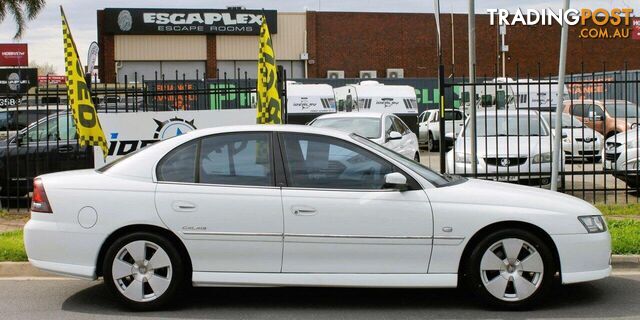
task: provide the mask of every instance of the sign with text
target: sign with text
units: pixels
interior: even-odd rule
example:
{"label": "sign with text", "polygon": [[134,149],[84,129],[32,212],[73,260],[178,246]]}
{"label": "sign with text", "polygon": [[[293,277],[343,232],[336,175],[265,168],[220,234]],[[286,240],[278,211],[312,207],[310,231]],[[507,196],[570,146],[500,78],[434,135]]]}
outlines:
{"label": "sign with text", "polygon": [[0,44],[0,66],[28,66],[28,44]]}
{"label": "sign with text", "polygon": [[138,35],[149,34],[222,34],[245,35],[258,35],[260,30],[262,16],[264,15],[267,20],[272,34],[277,32],[277,10],[264,10],[192,9],[141,9],[109,8],[104,10],[105,32],[111,34],[134,34]]}
{"label": "sign with text", "polygon": [[207,110],[191,111],[170,111],[148,112],[114,113],[100,113],[100,120],[108,142],[109,150],[105,160],[98,148],[94,148],[94,164],[97,168],[118,158],[159,141],[187,133],[193,130],[220,126],[237,125],[247,125],[255,123],[255,110],[251,109],[243,110],[225,110],[211,111]]}
{"label": "sign with text", "polygon": [[32,87],[37,85],[37,68],[0,68],[0,96],[9,96],[25,94]]}

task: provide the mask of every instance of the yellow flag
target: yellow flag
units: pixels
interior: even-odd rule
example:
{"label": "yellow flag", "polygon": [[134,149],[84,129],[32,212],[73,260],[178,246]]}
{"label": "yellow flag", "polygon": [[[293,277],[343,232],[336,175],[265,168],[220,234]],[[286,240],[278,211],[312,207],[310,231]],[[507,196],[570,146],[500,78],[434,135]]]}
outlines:
{"label": "yellow flag", "polygon": [[62,19],[63,38],[64,42],[65,68],[67,78],[66,82],[68,93],[68,100],[72,111],[74,122],[78,131],[78,140],[81,146],[97,146],[101,148],[104,157],[106,158],[108,151],[107,141],[101,127],[95,107],[89,90],[84,77],[84,70],[81,64],[76,47],[74,42],[62,7],[60,7]]}
{"label": "yellow flag", "polygon": [[277,81],[277,69],[275,59],[275,53],[273,49],[272,42],[266,20],[263,14],[260,32],[259,43],[260,44],[259,51],[257,91],[257,124],[282,124],[282,108],[280,96],[276,85]]}

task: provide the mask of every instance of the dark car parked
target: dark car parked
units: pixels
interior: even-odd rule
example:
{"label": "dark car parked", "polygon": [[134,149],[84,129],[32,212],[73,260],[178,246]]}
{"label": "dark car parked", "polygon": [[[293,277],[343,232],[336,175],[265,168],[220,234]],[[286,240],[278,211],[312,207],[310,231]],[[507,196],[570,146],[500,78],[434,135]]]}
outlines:
{"label": "dark car parked", "polygon": [[0,148],[0,194],[5,197],[16,197],[28,194],[32,189],[32,182],[34,177],[45,173],[93,167],[92,148],[80,147],[77,141],[77,131],[71,113],[65,111],[48,116],[37,121],[4,140]]}

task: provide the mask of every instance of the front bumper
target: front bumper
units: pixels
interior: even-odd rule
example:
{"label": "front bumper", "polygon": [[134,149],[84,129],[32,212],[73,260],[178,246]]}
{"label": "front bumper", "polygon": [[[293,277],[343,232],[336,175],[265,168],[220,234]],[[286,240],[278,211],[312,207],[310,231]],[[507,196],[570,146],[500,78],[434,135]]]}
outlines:
{"label": "front bumper", "polygon": [[[551,179],[551,167],[550,163],[530,164],[528,159],[525,163],[520,165],[506,166],[499,166],[487,164],[483,159],[479,159],[477,167],[478,178],[506,182],[511,182],[526,185],[533,185],[537,186],[550,184]],[[448,161],[447,165],[448,173],[455,174],[472,174],[472,169],[471,164],[460,162],[453,162],[453,155],[448,155]]]}
{"label": "front bumper", "polygon": [[583,282],[596,280],[604,278],[610,275],[611,271],[611,237],[608,231],[602,233],[555,235],[551,236],[557,248],[560,260],[560,264],[562,283],[565,284]]}
{"label": "front bumper", "polygon": [[40,213],[31,213],[38,216],[38,220],[31,218],[24,227],[24,243],[29,262],[35,267],[41,270],[58,274],[86,279],[96,279],[96,263],[98,253],[104,240],[104,235],[86,232],[60,232],[57,224],[53,219],[52,215]]}

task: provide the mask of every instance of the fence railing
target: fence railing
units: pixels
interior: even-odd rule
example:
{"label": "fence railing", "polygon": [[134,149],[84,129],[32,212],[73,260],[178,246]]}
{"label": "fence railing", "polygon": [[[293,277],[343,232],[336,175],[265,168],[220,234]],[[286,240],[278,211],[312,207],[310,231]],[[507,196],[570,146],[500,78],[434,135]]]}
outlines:
{"label": "fence railing", "polygon": [[[439,168],[444,172],[485,179],[502,181],[546,188],[551,185],[551,163],[555,150],[553,142],[557,117],[561,118],[562,146],[560,151],[562,156],[558,185],[560,191],[594,202],[637,202],[639,185],[638,174],[639,157],[638,148],[638,126],[639,118],[637,100],[640,84],[640,72],[624,70],[617,72],[568,75],[564,90],[558,95],[557,80],[553,77],[533,77],[529,75],[506,78],[482,76],[482,80],[471,83],[464,77],[445,83],[445,90],[450,92],[444,96],[461,101],[459,107],[450,109],[461,114],[446,120],[448,131],[440,134],[440,141],[447,141],[446,168]],[[472,152],[471,110],[475,106],[476,150]],[[559,103],[561,114],[555,113]],[[435,144],[426,142],[427,146],[434,148]],[[470,95],[475,88],[475,98]]]}
{"label": "fence railing", "polygon": [[[594,202],[638,202],[640,183],[637,170],[640,166],[638,94],[640,90],[640,71],[623,70],[615,72],[587,73],[568,76],[565,88],[558,94],[556,77],[516,73],[512,78],[482,75],[472,84],[463,76],[453,74],[444,82],[445,132],[439,130],[439,109],[426,109],[418,117],[419,129],[415,130],[423,147],[422,163],[436,170],[471,177],[544,188],[550,186],[555,118],[560,116],[562,125],[562,168],[559,180],[560,191]],[[3,207],[27,212],[33,177],[44,173],[93,167],[92,150],[77,145],[74,123],[70,118],[65,85],[44,85],[31,89],[19,98],[19,104],[0,108],[0,197]],[[256,101],[256,82],[245,74],[220,74],[214,78],[196,72],[196,79],[188,79],[184,76],[155,74],[151,78],[135,75],[121,83],[94,83],[91,89],[98,112],[111,113],[187,110],[213,110],[254,108]],[[472,158],[469,118],[474,107],[476,111],[476,158]],[[439,168],[439,141],[444,141],[445,168]],[[286,74],[281,74],[280,92],[286,106]],[[415,79],[405,79],[411,85],[423,82],[433,86],[433,79]],[[306,82],[322,83],[328,79],[306,79]],[[393,79],[393,84],[402,84],[403,79]],[[562,111],[559,116],[555,111],[559,103]],[[303,123],[310,120],[306,114]],[[473,87],[476,96],[470,95]],[[422,95],[429,90],[422,88]]]}
{"label": "fence railing", "polygon": [[[33,178],[42,174],[67,170],[90,168],[94,166],[93,149],[78,145],[76,129],[72,119],[68,103],[66,86],[60,84],[52,85],[45,84],[30,89],[19,97],[13,97],[18,102],[13,105],[0,108],[0,201],[5,209],[28,212]],[[124,83],[94,83],[91,87],[92,97],[98,113],[121,113],[189,110],[215,110],[256,108],[256,80],[248,77],[246,73],[229,76],[223,73],[214,78],[210,78],[205,74],[196,72],[196,79],[189,79],[176,73],[171,77],[156,73],[152,79],[135,75],[131,78],[125,77]],[[280,72],[278,85],[286,105],[286,74]]]}

